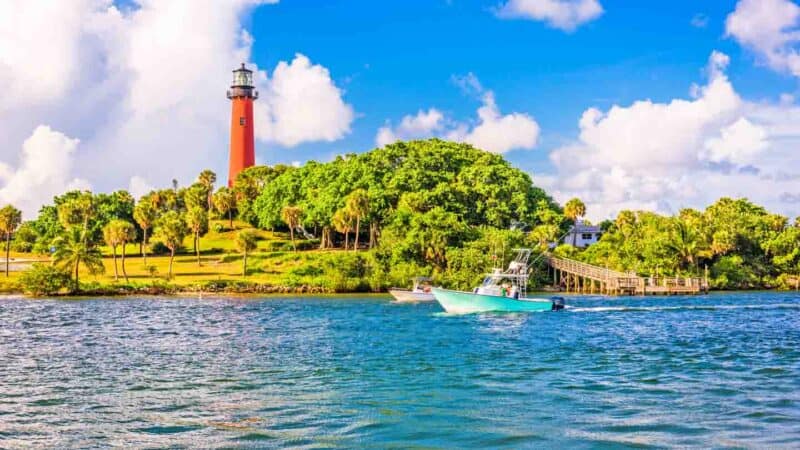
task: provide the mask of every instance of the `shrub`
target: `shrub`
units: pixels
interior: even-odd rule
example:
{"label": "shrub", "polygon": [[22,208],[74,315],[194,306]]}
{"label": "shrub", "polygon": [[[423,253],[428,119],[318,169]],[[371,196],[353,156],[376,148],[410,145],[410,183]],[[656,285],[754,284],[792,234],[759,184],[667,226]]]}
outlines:
{"label": "shrub", "polygon": [[157,241],[153,243],[152,242],[150,252],[155,255],[168,255],[170,252],[169,248],[163,243],[159,241]]}
{"label": "shrub", "polygon": [[72,281],[69,273],[65,271],[48,264],[34,263],[31,268],[20,275],[20,286],[25,293],[29,295],[39,296],[44,295],[54,295],[71,286]]}
{"label": "shrub", "polygon": [[303,265],[292,269],[288,272],[292,275],[303,277],[301,276],[308,276],[312,277],[321,275],[325,272],[322,269],[311,264]]}
{"label": "shrub", "polygon": [[744,263],[744,259],[738,255],[722,256],[711,268],[711,278],[710,283],[712,288],[719,289],[745,288],[750,287],[753,283],[753,276],[751,272]]}
{"label": "shrub", "polygon": [[26,222],[21,225],[14,235],[12,243],[12,248],[14,251],[27,253],[33,251],[35,245],[38,237],[36,231],[29,222]]}
{"label": "shrub", "polygon": [[297,249],[299,251],[312,250],[318,248],[320,244],[320,239],[309,239],[307,240],[300,240],[296,241]]}
{"label": "shrub", "polygon": [[149,265],[145,268],[148,272],[150,277],[152,278],[158,275],[158,268],[154,265]]}

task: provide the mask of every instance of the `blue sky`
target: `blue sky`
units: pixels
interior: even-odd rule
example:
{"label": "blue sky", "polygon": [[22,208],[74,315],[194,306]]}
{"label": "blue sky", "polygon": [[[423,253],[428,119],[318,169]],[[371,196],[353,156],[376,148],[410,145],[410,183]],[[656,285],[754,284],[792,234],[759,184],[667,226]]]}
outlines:
{"label": "blue sky", "polygon": [[243,61],[255,69],[260,96],[255,111],[257,162],[271,164],[329,160],[339,154],[365,151],[398,139],[441,137],[502,154],[561,203],[575,196],[587,202],[590,219],[612,217],[623,209],[645,209],[670,214],[684,207],[703,208],[721,196],[745,197],[792,218],[800,213],[800,96],[797,85],[800,74],[800,0],[654,1],[586,0],[412,0],[398,2],[278,0],[33,0],[0,4],[0,75],[4,88],[0,109],[0,203],[18,204],[28,217],[65,189],[130,190],[136,197],[155,187],[191,183],[202,169],[213,169],[226,181],[229,139],[230,103],[225,97],[231,70]]}
{"label": "blue sky", "polygon": [[[543,129],[537,149],[511,151],[506,156],[520,167],[536,172],[551,170],[548,151],[576,137],[578,117],[588,107],[607,109],[614,104],[626,105],[642,98],[660,102],[687,95],[690,85],[704,81],[702,71],[712,50],[719,50],[732,56],[728,74],[740,94],[749,98],[775,99],[782,93],[795,91],[797,83],[793,78],[753,64],[755,59],[725,35],[724,21],[736,3],[729,1],[677,1],[665,2],[603,1],[604,15],[569,34],[540,22],[527,20],[499,20],[493,12],[499,1],[434,1],[374,2],[341,0],[326,2],[284,2],[255,9],[248,25],[255,39],[251,57],[260,67],[270,67],[300,52],[328,68],[358,114],[350,135],[334,143],[309,143],[287,152],[259,142],[259,157],[266,162],[286,162],[309,159],[329,159],[332,154],[374,148],[376,130],[387,120],[396,120],[421,108],[437,107],[460,119],[470,120],[481,101],[473,96],[465,95],[452,81],[452,76],[473,72],[484,86],[494,91],[502,111],[524,111],[533,116]],[[692,19],[701,14],[708,19],[705,27],[692,26]]]}

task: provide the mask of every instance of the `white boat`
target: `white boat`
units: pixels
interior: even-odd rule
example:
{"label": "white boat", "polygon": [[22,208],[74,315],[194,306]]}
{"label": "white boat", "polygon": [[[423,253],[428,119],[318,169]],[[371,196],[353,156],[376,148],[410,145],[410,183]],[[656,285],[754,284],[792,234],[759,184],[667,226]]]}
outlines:
{"label": "white boat", "polygon": [[486,312],[531,312],[557,310],[564,308],[563,299],[558,301],[542,298],[526,298],[527,283],[530,273],[528,266],[528,261],[531,251],[527,249],[518,249],[518,254],[507,270],[494,269],[492,273],[487,275],[481,286],[477,287],[471,292],[455,291],[437,288],[432,289],[434,296],[447,313],[464,314]]}
{"label": "white boat", "polygon": [[413,280],[413,289],[391,288],[388,292],[395,298],[396,302],[408,303],[421,302],[430,302],[435,300],[430,283],[431,282],[430,278],[422,277],[418,277]]}

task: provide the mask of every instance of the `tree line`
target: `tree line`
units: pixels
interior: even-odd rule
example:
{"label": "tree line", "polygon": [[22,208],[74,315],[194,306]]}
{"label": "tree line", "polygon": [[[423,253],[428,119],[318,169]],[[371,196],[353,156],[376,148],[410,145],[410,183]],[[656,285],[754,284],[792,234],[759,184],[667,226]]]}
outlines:
{"label": "tree line", "polygon": [[[51,204],[42,207],[35,219],[24,222],[11,220],[11,231],[6,233],[7,249],[52,255],[55,266],[71,270],[76,287],[81,265],[93,273],[103,269],[99,245],[108,244],[114,263],[115,278],[128,278],[125,266],[128,244],[136,242],[145,265],[148,253],[156,251],[170,255],[169,277],[173,276],[172,261],[187,236],[192,236],[192,251],[200,264],[200,241],[208,231],[211,218],[224,219],[232,230],[234,218],[261,229],[287,232],[296,251],[298,236],[307,250],[311,244],[323,250],[338,248],[351,251],[372,249],[374,265],[409,267],[422,272],[446,271],[448,255],[468,242],[479,240],[496,231],[520,233],[561,214],[558,205],[540,189],[534,186],[529,175],[511,166],[500,156],[465,145],[435,139],[394,144],[367,153],[342,155],[327,163],[309,162],[299,168],[285,165],[251,167],[242,172],[230,188],[223,186],[215,189],[216,175],[210,170],[203,171],[191,186],[156,189],[136,200],[127,191],[97,194],[75,191],[56,196]],[[242,231],[237,241],[242,252],[254,250],[255,234]]]}
{"label": "tree line", "polygon": [[[315,248],[326,251],[340,249],[354,256],[338,264],[349,277],[365,278],[373,290],[405,282],[414,275],[434,276],[450,287],[471,288],[488,268],[504,264],[518,245],[548,250],[586,213],[586,207],[578,198],[566,202],[563,208],[536,185],[528,174],[511,166],[502,156],[461,144],[433,139],[398,143],[364,153],[341,155],[326,163],[311,161],[299,167],[283,165],[257,166],[243,170],[231,187],[216,187],[216,175],[208,169],[200,173],[193,185],[153,190],[137,200],[124,190],[102,195],[76,191],[57,196],[32,220],[22,222],[20,212],[11,206],[0,209],[0,231],[9,250],[50,254],[56,267],[69,271],[77,288],[81,265],[92,273],[103,269],[99,245],[108,244],[113,260],[115,278],[128,278],[125,266],[128,244],[135,243],[146,267],[150,252],[169,254],[169,277],[173,276],[173,260],[187,236],[191,236],[191,251],[200,265],[200,243],[216,218],[233,231],[234,219],[252,226],[232,237],[242,257],[243,273],[247,273],[247,255],[256,249],[256,229],[286,232],[295,251]],[[556,248],[557,253],[603,266],[650,275],[697,274],[709,269],[715,288],[771,286],[800,272],[799,227],[784,217],[773,214],[745,200],[722,199],[704,211],[687,209],[672,218],[642,211],[624,211],[614,220],[600,224],[605,232],[600,242],[582,251],[566,244]]]}
{"label": "tree line", "polygon": [[800,218],[792,220],[784,216],[772,213],[746,199],[722,198],[703,210],[687,208],[670,217],[647,211],[621,211],[614,220],[608,220],[600,224],[604,232],[601,240],[583,251],[563,246],[557,250],[563,256],[571,256],[589,263],[622,271],[633,271],[643,276],[708,276],[712,287],[718,289],[745,289],[779,287],[795,287],[800,273]]}

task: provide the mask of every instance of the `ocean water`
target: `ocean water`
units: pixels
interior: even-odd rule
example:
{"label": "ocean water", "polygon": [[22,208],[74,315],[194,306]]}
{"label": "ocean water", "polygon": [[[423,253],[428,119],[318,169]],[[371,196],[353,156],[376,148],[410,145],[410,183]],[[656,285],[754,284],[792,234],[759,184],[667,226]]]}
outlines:
{"label": "ocean water", "polygon": [[435,304],[397,305],[382,297],[184,299],[0,300],[0,448],[274,448],[554,448],[731,447],[800,448],[800,296],[795,293],[735,293],[693,297],[568,299],[569,308],[563,312],[447,316]]}

